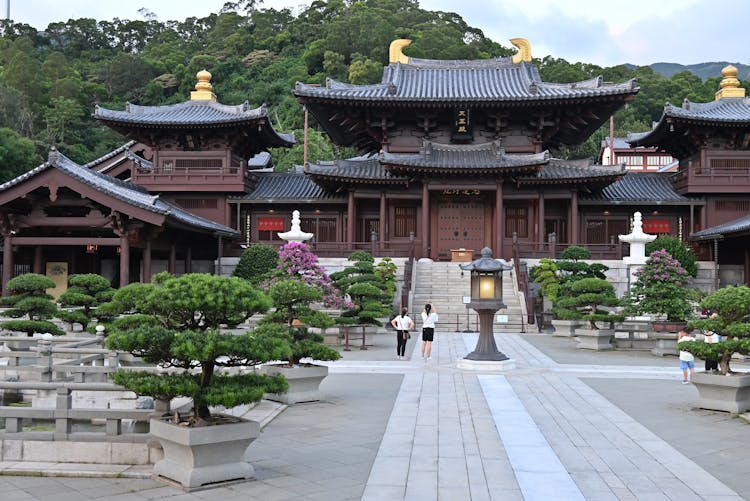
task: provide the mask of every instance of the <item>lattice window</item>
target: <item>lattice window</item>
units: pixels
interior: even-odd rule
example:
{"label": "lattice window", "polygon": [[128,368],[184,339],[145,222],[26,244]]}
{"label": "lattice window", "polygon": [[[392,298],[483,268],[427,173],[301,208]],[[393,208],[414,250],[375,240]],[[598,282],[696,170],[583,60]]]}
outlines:
{"label": "lattice window", "polygon": [[416,236],[417,222],[417,207],[394,207],[394,237],[409,237],[412,232]]}
{"label": "lattice window", "polygon": [[750,212],[750,201],[746,200],[716,200],[714,202],[715,210],[719,211],[734,212]]}
{"label": "lattice window", "polygon": [[176,199],[175,202],[183,208],[188,209],[217,209],[217,199]]}
{"label": "lattice window", "polygon": [[528,238],[528,207],[518,207],[508,206],[505,210],[506,219],[505,230],[505,237],[511,238],[515,232],[519,238]]}

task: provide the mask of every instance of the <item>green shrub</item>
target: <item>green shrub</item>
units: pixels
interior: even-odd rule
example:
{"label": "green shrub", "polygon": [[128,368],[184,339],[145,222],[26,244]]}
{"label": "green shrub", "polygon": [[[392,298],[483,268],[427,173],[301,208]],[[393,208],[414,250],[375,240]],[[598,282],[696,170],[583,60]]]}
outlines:
{"label": "green shrub", "polygon": [[254,284],[260,283],[268,273],[272,271],[277,267],[279,260],[279,252],[276,247],[268,244],[251,244],[242,254],[233,275],[250,281]]}
{"label": "green shrub", "polygon": [[568,320],[575,319],[589,320],[591,329],[598,329],[596,322],[622,321],[623,316],[612,313],[600,307],[613,307],[621,304],[616,296],[613,286],[607,281],[603,279],[590,277],[568,282],[561,287],[561,294],[553,310],[560,318]]}
{"label": "green shrub", "polygon": [[2,324],[4,328],[15,331],[24,332],[30,336],[36,333],[50,333],[54,335],[63,335],[65,332],[47,320],[56,316],[58,311],[52,296],[45,291],[55,287],[55,283],[49,278],[43,275],[30,273],[18,276],[8,281],[8,289],[11,295],[2,299],[3,304],[11,306],[9,310],[2,312],[3,316],[14,318],[28,317],[28,320],[21,320],[6,322]]}

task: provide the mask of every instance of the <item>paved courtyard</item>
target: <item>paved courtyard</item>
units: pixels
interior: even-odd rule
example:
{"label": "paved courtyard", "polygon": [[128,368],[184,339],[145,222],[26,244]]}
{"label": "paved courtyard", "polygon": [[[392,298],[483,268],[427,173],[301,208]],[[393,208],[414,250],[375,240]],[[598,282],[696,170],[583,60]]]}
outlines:
{"label": "paved courtyard", "polygon": [[[0,476],[0,500],[70,500],[97,499],[139,501],[147,499],[296,500],[620,500],[737,500],[750,498],[750,463],[745,459],[750,446],[750,430],[744,421],[728,414],[694,409],[697,392],[691,385],[682,386],[675,358],[659,358],[643,352],[581,352],[572,339],[541,335],[496,334],[498,347],[516,361],[517,369],[502,373],[479,373],[458,370],[455,361],[473,349],[477,334],[437,332],[432,361],[420,360],[416,338],[408,342],[409,361],[396,360],[393,335],[374,336],[371,350],[345,352],[342,360],[331,364],[331,374],[322,385],[325,401],[288,407],[266,425],[259,439],[248,448],[247,459],[255,466],[257,480],[188,493],[146,477],[149,472],[137,469],[120,473],[144,478],[107,478],[117,469],[81,465],[68,471],[69,476],[83,469],[98,473],[102,478],[48,477],[59,465],[34,465],[34,475]],[[18,473],[17,465],[0,463],[0,471]]]}

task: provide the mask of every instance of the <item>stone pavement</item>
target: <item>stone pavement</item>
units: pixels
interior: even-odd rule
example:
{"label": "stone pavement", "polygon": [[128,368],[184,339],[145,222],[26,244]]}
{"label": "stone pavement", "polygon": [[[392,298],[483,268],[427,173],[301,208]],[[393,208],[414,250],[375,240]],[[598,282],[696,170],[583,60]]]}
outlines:
{"label": "stone pavement", "polygon": [[[325,401],[291,406],[276,416],[248,450],[246,458],[256,467],[257,480],[188,493],[148,478],[93,478],[26,476],[0,476],[0,500],[71,500],[88,499],[129,500],[162,499],[282,500],[287,499],[364,500],[555,500],[676,499],[737,500],[750,498],[750,463],[745,458],[750,442],[746,423],[727,414],[691,408],[698,395],[694,387],[681,385],[676,358],[658,358],[642,352],[581,352],[572,339],[538,335],[495,334],[498,347],[516,361],[517,369],[502,373],[480,373],[457,370],[455,360],[473,349],[477,334],[437,332],[432,361],[421,360],[415,338],[407,345],[413,357],[407,361],[396,360],[393,335],[377,335],[371,350],[346,352],[343,359],[331,364],[331,374],[322,385]],[[49,475],[54,465],[38,465],[35,475]],[[0,464],[3,474],[13,473],[13,465]]]}

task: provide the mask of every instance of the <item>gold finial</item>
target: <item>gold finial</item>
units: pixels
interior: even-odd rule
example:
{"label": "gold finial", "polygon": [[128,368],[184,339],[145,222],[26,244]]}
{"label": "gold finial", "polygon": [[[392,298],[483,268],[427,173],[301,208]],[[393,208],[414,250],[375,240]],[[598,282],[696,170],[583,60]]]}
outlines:
{"label": "gold finial", "polygon": [[518,48],[518,52],[512,57],[512,62],[517,64],[523,61],[527,62],[531,62],[532,58],[531,46],[530,42],[526,39],[522,38],[514,38],[509,40],[514,46]]}
{"label": "gold finial", "polygon": [[217,101],[216,96],[212,91],[213,86],[210,82],[212,74],[204,69],[198,72],[196,75],[198,81],[195,86],[196,90],[191,92],[191,100],[206,100]]}
{"label": "gold finial", "polygon": [[412,40],[408,39],[397,39],[391,42],[389,50],[389,62],[394,63],[409,64],[409,57],[402,53],[403,48],[404,48],[412,43]]}
{"label": "gold finial", "polygon": [[737,79],[738,69],[732,65],[729,65],[722,69],[722,74],[723,78],[720,84],[720,90],[716,92],[715,97],[716,100],[729,97],[745,97],[745,89],[739,87],[740,81]]}

